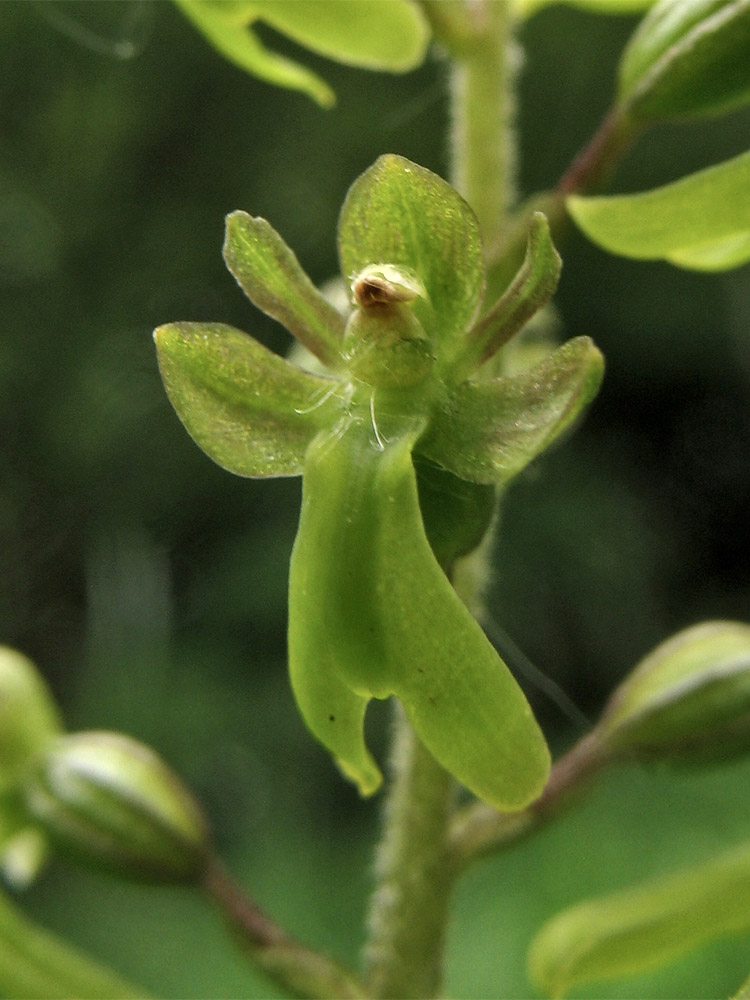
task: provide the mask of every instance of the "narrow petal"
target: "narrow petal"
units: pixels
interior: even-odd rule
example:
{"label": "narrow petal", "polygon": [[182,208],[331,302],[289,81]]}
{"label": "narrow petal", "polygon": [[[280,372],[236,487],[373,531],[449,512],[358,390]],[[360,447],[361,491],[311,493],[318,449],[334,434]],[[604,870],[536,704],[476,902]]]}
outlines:
{"label": "narrow petal", "polygon": [[345,325],[344,319],[312,283],[292,251],[281,237],[265,219],[253,217],[243,211],[234,211],[227,218],[223,252],[226,265],[250,300],[260,309],[285,326],[300,342],[329,368],[336,369],[340,364],[340,347]]}

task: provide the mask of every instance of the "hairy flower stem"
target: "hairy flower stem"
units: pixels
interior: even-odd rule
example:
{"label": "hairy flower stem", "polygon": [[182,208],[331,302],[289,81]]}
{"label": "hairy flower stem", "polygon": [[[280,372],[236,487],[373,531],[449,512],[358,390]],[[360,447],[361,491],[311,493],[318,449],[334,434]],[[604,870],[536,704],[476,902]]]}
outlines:
{"label": "hairy flower stem", "polygon": [[446,41],[451,49],[452,163],[451,182],[466,199],[477,215],[486,250],[490,253],[502,238],[505,219],[515,196],[515,181],[517,156],[514,125],[516,100],[513,85],[520,56],[512,35],[512,15],[510,3],[475,0],[465,7],[467,29],[459,45]]}
{"label": "hairy flower stem", "polygon": [[384,817],[384,832],[376,857],[377,887],[372,899],[369,920],[369,938],[365,953],[367,969],[366,980],[370,996],[381,998],[432,998],[441,991],[444,935],[449,894],[454,875],[446,856],[446,834],[454,788],[453,781],[421,744],[401,708],[397,706],[392,754],[392,782]]}
{"label": "hairy flower stem", "polygon": [[[420,743],[402,709],[396,713],[391,775],[384,813],[383,832],[376,859],[376,883],[371,902],[365,953],[367,993],[376,998],[431,998],[441,994],[444,942],[450,892],[459,870],[448,840],[456,784]],[[514,111],[513,85],[515,56],[512,46],[510,4],[481,0],[463,3],[450,0],[445,4],[423,4],[438,39],[446,46],[451,57],[451,95],[453,107],[452,165],[451,180],[476,212],[486,246],[499,242],[514,192],[515,139],[511,124]],[[486,575],[486,544],[455,566],[450,574],[459,595],[475,616],[481,614],[481,591]]]}

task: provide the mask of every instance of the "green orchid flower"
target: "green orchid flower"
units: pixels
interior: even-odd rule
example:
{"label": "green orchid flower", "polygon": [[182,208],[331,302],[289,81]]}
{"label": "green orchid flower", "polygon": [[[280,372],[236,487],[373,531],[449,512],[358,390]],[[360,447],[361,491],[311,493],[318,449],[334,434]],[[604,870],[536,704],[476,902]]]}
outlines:
{"label": "green orchid flower", "polygon": [[468,204],[440,177],[398,156],[382,156],[351,188],[340,215],[339,238],[341,270],[351,289],[352,312],[344,317],[313,286],[290,249],[266,221],[237,211],[228,217],[224,256],[230,271],[255,305],[280,322],[322,363],[323,372],[307,371],[274,354],[246,334],[222,324],[172,323],[155,330],[161,372],[170,400],[191,436],[222,467],[246,477],[303,475],[302,513],[291,561],[289,597],[289,660],[292,689],[306,725],[365,795],[377,789],[382,777],[364,742],[363,725],[368,700],[397,696],[425,746],[447,770],[479,797],[502,809],[519,809],[540,794],[549,772],[549,751],[519,685],[449,583],[454,559],[477,545],[491,519],[496,491],[566,429],[596,392],[602,376],[602,357],[587,337],[568,342],[535,367],[510,377],[493,376],[486,362],[554,292],[560,265],[543,215],[533,219],[525,262],[501,300],[480,315],[485,276],[477,222]]}

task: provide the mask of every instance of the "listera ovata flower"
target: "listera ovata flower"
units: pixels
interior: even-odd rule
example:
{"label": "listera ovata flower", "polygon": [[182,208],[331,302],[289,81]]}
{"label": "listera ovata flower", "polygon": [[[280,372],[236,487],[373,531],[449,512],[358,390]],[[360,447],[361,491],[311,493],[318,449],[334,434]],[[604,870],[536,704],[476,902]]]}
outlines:
{"label": "listera ovata flower", "polygon": [[501,300],[479,317],[485,277],[477,223],[467,203],[438,176],[396,155],[382,156],[350,189],[339,220],[341,270],[351,287],[352,311],[345,318],[314,288],[291,251],[266,221],[237,211],[228,217],[224,256],[230,270],[253,303],[281,323],[323,364],[324,374],[298,368],[239,331],[222,324],[172,323],[155,330],[160,367],[171,402],[193,439],[220,465],[244,477],[303,475],[302,512],[291,561],[289,596],[289,659],[292,688],[305,723],[365,795],[376,790],[382,778],[362,736],[365,711],[370,698],[398,697],[421,739],[438,761],[475,794],[502,809],[520,808],[541,793],[550,766],[546,742],[517,683],[450,584],[446,571],[454,557],[476,544],[488,521],[493,491],[517,473],[567,427],[597,391],[603,359],[588,337],[571,340],[534,367],[508,378],[485,375],[483,365],[554,292],[560,265],[543,215],[533,217],[525,263]]}

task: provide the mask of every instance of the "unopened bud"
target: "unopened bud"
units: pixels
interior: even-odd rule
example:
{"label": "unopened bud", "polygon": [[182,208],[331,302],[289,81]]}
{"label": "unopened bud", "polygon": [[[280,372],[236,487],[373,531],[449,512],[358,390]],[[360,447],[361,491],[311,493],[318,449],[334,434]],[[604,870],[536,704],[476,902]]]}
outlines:
{"label": "unopened bud", "polygon": [[683,763],[728,759],[750,750],[750,626],[731,622],[709,622],[684,630],[662,644],[649,654],[613,694],[598,727],[605,745],[613,752],[634,752],[640,756],[675,759]]}
{"label": "unopened bud", "polygon": [[200,876],[208,857],[208,836],[205,821],[193,797],[167,765],[148,747],[124,735],[107,732],[84,732],[60,737],[45,752],[26,785],[26,806],[55,844],[88,861],[128,877],[155,882],[191,882]]}
{"label": "unopened bud", "polygon": [[61,725],[57,709],[46,685],[33,663],[14,649],[0,646],[0,794],[8,791],[16,785],[36,753],[43,749],[47,742],[61,731]]}
{"label": "unopened bud", "polygon": [[624,51],[619,70],[619,100],[633,119],[644,123],[671,118],[687,118],[722,113],[747,102],[750,97],[750,79],[747,72],[750,31],[750,4],[744,0],[660,0],[644,18]]}

